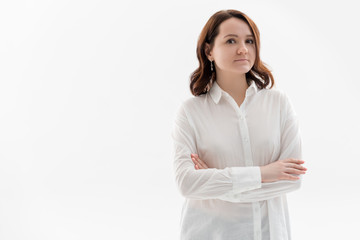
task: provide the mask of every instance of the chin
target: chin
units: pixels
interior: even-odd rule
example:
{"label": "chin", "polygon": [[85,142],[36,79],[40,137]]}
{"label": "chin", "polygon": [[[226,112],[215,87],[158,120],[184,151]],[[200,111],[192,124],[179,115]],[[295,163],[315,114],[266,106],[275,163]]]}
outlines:
{"label": "chin", "polygon": [[247,73],[252,69],[246,68],[242,69],[235,69],[233,72],[237,74],[246,74]]}

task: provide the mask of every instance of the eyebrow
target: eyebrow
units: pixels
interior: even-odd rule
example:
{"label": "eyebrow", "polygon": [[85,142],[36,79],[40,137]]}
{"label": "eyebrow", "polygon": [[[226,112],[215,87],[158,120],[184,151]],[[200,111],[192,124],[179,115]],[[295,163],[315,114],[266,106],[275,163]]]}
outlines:
{"label": "eyebrow", "polygon": [[[232,36],[233,37],[238,37],[238,35],[234,34],[229,34],[225,36],[224,37],[224,38]],[[246,37],[254,37],[251,33],[250,35],[246,35]]]}

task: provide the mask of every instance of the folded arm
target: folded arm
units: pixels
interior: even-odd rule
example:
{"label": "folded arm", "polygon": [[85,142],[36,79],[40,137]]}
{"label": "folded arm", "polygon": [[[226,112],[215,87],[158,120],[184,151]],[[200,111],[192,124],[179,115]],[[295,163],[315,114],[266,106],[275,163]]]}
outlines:
{"label": "folded arm", "polygon": [[[284,98],[282,108],[281,143],[281,152],[279,157],[279,161],[277,161],[268,165],[260,167],[262,179],[261,187],[258,188],[240,192],[235,190],[228,192],[218,198],[220,199],[232,202],[254,202],[271,199],[296,190],[300,188],[301,184],[302,176],[307,169],[302,166],[303,163],[302,158],[302,147],[299,126],[297,117],[289,100],[285,95]],[[204,168],[205,163],[195,155],[193,159],[196,169],[200,169]]]}
{"label": "folded arm", "polygon": [[194,130],[188,120],[185,108],[181,106],[176,117],[172,135],[174,146],[174,166],[176,182],[181,193],[184,197],[198,199],[215,199],[230,193],[234,192],[238,193],[251,190],[256,189],[261,187],[261,176],[260,167],[256,166],[248,167],[233,167],[222,169],[205,169],[195,170],[191,157],[191,153],[197,152],[195,136]]}

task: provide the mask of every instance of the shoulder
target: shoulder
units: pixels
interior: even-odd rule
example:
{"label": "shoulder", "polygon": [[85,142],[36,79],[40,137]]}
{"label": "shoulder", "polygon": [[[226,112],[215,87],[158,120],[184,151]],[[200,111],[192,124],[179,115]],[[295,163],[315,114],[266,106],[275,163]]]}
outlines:
{"label": "shoulder", "polygon": [[259,94],[262,94],[264,98],[265,97],[269,97],[280,98],[284,98],[286,94],[285,93],[282,89],[274,88],[270,88],[272,89],[263,89],[259,91]]}
{"label": "shoulder", "polygon": [[282,106],[288,102],[288,97],[285,92],[281,89],[276,88],[272,88],[270,89],[265,89],[259,90],[258,95],[257,93],[258,98],[259,98],[271,104],[277,103],[278,104],[282,105]]}
{"label": "shoulder", "polygon": [[203,105],[204,99],[205,98],[206,98],[205,94],[198,96],[193,96],[181,101],[177,108],[176,113],[177,117],[181,116],[186,117],[188,116],[197,109],[201,108],[201,105]]}
{"label": "shoulder", "polygon": [[292,102],[284,90],[276,88],[272,88],[270,89],[263,89],[258,92],[257,97],[258,101],[269,107],[274,108],[279,108],[281,114],[283,115],[288,112],[293,110]]}
{"label": "shoulder", "polygon": [[296,116],[296,112],[295,111],[291,100],[287,93],[284,90],[280,89],[272,88],[274,89],[268,89],[264,90],[264,94],[267,95],[273,99],[276,99],[276,101],[278,104],[280,108],[280,112],[283,113],[281,114],[287,117],[292,116]]}
{"label": "shoulder", "polygon": [[206,104],[209,98],[210,97],[208,93],[207,94],[203,94],[199,96],[193,96],[184,100],[181,105],[181,109],[182,107],[186,112],[190,112],[195,110],[203,108]]}

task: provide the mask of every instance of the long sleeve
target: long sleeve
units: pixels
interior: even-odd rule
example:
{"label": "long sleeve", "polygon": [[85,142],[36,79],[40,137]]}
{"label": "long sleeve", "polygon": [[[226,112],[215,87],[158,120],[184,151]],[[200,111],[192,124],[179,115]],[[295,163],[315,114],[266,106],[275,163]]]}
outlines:
{"label": "long sleeve", "polygon": [[[289,158],[302,159],[302,145],[298,121],[298,119],[290,101],[285,94],[282,109],[281,141],[281,150],[279,159],[285,159]],[[244,192],[238,193],[234,191],[224,195],[219,198],[226,201],[235,202],[253,202],[271,199],[296,190],[300,188],[301,185],[302,175],[296,175],[300,177],[300,179],[295,181],[289,180],[281,180],[276,182],[266,183],[262,183],[260,188]]]}
{"label": "long sleeve", "polygon": [[[175,118],[172,134],[174,149],[174,155],[173,159],[176,185],[185,199],[181,214],[181,239],[209,239],[215,236],[220,239],[266,239],[281,240],[290,239],[289,214],[287,208],[286,193],[296,190],[300,185],[301,181],[280,181],[272,183],[261,183],[261,174],[260,167],[283,158],[301,158],[301,145],[297,119],[295,114],[285,94],[276,89],[260,89],[253,80],[246,90],[244,101],[239,107],[234,98],[220,87],[215,79],[208,93],[186,99],[179,109]],[[191,158],[191,153],[196,153],[210,168],[197,171]]]}
{"label": "long sleeve", "polygon": [[234,167],[222,169],[217,169],[213,168],[204,170],[195,170],[190,154],[193,153],[197,153],[196,140],[194,129],[190,124],[183,104],[180,108],[176,117],[172,135],[174,146],[174,166],[176,182],[181,193],[184,197],[196,199],[213,199],[218,198],[230,192],[242,192],[247,191],[261,187],[261,177],[260,168],[256,166],[252,167]]}

